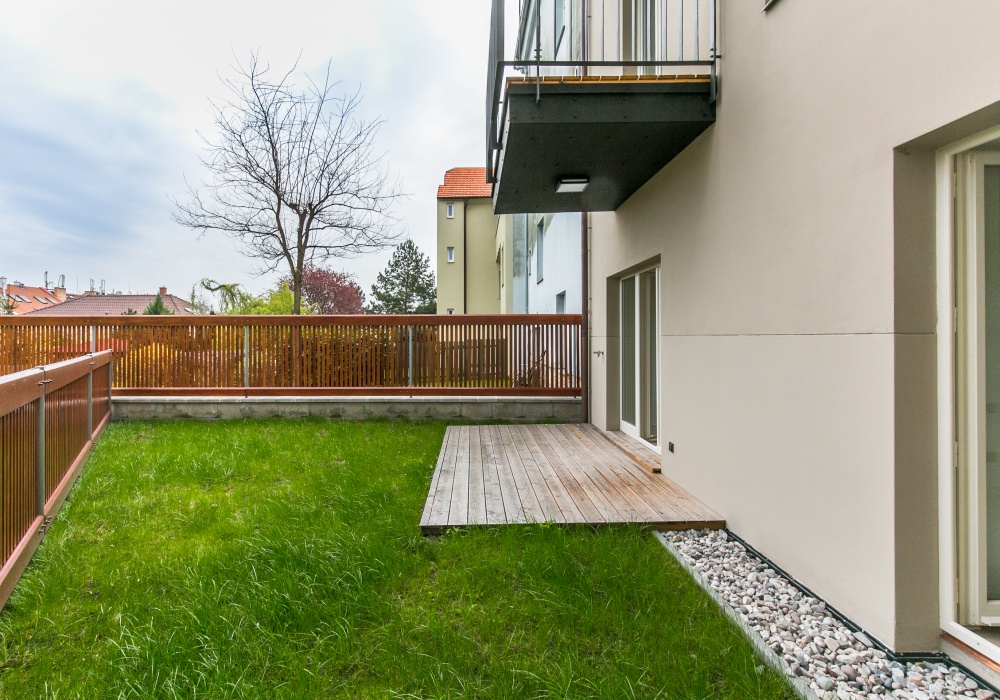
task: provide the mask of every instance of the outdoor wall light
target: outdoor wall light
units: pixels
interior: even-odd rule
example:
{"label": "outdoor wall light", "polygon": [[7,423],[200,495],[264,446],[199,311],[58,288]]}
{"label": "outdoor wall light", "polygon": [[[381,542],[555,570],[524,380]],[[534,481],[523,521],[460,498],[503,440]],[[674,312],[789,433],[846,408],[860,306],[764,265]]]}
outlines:
{"label": "outdoor wall light", "polygon": [[579,193],[585,191],[589,183],[589,178],[563,178],[557,182],[556,189],[555,188],[556,193]]}

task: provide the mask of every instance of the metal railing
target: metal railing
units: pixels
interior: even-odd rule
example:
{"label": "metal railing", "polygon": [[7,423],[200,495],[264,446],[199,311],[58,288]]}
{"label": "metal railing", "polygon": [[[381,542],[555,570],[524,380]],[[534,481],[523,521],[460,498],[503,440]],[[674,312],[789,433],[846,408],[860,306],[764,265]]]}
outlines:
{"label": "metal railing", "polygon": [[483,396],[516,395],[581,396],[581,315],[241,316],[166,316],[66,317],[28,316],[0,317],[0,371],[13,371],[95,350],[113,350],[116,368],[114,390],[115,395],[394,395]]}
{"label": "metal railing", "polygon": [[667,69],[705,75],[710,81],[711,101],[717,96],[717,0],[576,0],[569,5],[580,10],[569,17],[569,35],[579,39],[569,42],[568,50],[561,49],[554,32],[552,41],[543,38],[549,3],[545,0],[519,0],[519,33],[513,58],[506,59],[505,37],[506,5],[515,0],[493,0],[487,73],[486,138],[487,180],[492,183],[496,181],[507,113],[505,82],[508,78],[534,79],[537,100],[541,99],[543,78],[549,75],[570,75],[583,77],[637,74],[656,75]]}
{"label": "metal railing", "polygon": [[0,377],[0,608],[4,605],[41,539],[48,524],[67,496],[97,438],[109,420],[113,369],[111,352],[104,352],[6,375]]}

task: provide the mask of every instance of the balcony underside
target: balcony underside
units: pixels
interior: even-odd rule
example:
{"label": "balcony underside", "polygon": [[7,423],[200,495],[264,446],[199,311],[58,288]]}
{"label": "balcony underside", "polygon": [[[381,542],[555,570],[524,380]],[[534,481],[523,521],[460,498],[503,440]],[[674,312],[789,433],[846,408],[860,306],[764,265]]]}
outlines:
{"label": "balcony underside", "polygon": [[[653,79],[611,80],[542,80],[538,102],[534,79],[508,82],[506,94],[507,113],[494,193],[494,208],[497,214],[596,211],[614,211],[715,121],[715,108],[711,100],[709,79],[691,76]],[[556,193],[556,185],[562,178],[588,178],[589,184],[583,193]]]}

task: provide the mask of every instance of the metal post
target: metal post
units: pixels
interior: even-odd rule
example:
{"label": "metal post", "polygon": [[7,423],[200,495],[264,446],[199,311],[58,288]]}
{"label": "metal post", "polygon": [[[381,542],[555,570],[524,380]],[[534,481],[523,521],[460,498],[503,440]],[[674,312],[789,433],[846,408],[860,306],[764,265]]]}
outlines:
{"label": "metal post", "polygon": [[43,372],[43,393],[37,400],[37,453],[36,476],[36,507],[37,515],[44,516],[45,494],[45,408],[44,381],[44,370]]}
{"label": "metal post", "polygon": [[243,326],[243,367],[244,381],[243,383],[244,387],[249,387],[249,326]]}
{"label": "metal post", "polygon": [[710,52],[711,56],[710,95],[710,103],[715,104],[717,97],[718,91],[717,62],[718,58],[717,45],[717,15],[716,0],[709,0],[710,22]]}
{"label": "metal post", "polygon": [[91,325],[90,328],[90,353],[92,354],[96,353],[96,330],[95,326]]}
{"label": "metal post", "polygon": [[540,103],[540,70],[541,46],[541,0],[535,0],[536,18],[536,48],[535,52],[536,64],[536,104]]}
{"label": "metal post", "polygon": [[694,0],[695,8],[694,33],[694,60],[700,60],[700,0]]}
{"label": "metal post", "polygon": [[615,32],[616,36],[616,46],[617,60],[624,60],[623,49],[623,40],[624,24],[622,15],[623,13],[623,3],[620,2],[616,4],[617,31]]}
{"label": "metal post", "polygon": [[93,424],[93,369],[87,374],[87,414],[88,436],[88,440],[93,440],[94,431]]}
{"label": "metal post", "polygon": [[642,60],[639,50],[639,13],[640,9],[637,0],[632,0],[631,7],[631,60],[635,61]]}
{"label": "metal post", "polygon": [[410,387],[414,386],[414,350],[413,327],[412,325],[408,327],[408,381]]}
{"label": "metal post", "polygon": [[601,30],[600,59],[603,63],[605,59],[606,33],[606,4],[605,0],[600,0],[601,4]]}
{"label": "metal post", "polygon": [[709,0],[709,11],[710,33],[710,57],[714,62],[717,57],[717,42],[716,19],[716,0]]}
{"label": "metal post", "polygon": [[683,61],[684,59],[684,0],[679,0],[678,6],[679,8],[679,26],[678,30],[679,34],[679,43],[678,41],[679,53],[678,60]]}
{"label": "metal post", "polygon": [[659,16],[662,26],[663,61],[670,61],[669,52],[669,29],[668,8],[667,3],[663,3],[659,10]]}

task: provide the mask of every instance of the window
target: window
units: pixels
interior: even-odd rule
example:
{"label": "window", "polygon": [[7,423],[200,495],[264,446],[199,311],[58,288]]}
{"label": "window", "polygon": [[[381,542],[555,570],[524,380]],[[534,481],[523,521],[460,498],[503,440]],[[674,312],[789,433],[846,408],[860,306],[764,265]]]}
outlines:
{"label": "window", "polygon": [[448,308],[447,311],[448,315],[453,315],[454,313],[454,308]]}
{"label": "window", "polygon": [[453,263],[455,258],[455,251],[454,247],[447,247],[447,263]]}
{"label": "window", "polygon": [[566,19],[565,4],[566,0],[555,0],[554,5],[554,54],[558,55],[560,45],[566,30]]}
{"label": "window", "polygon": [[565,310],[566,293],[564,291],[556,295],[556,314],[562,314],[566,313]]}
{"label": "window", "polygon": [[540,220],[537,224],[536,243],[535,249],[536,257],[536,283],[541,283],[543,280],[543,259],[544,247],[543,243],[544,239],[544,221]]}
{"label": "window", "polygon": [[446,204],[446,217],[450,219],[450,218],[454,218],[454,204],[450,202]]}
{"label": "window", "polygon": [[37,295],[33,296],[36,300],[42,304],[48,304],[47,300]]}

